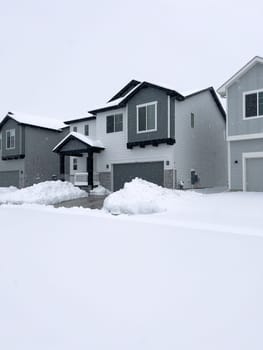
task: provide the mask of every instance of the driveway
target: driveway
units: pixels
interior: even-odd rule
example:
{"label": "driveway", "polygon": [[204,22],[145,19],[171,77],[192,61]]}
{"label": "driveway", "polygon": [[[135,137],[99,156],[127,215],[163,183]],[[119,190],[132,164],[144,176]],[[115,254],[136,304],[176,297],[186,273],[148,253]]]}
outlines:
{"label": "driveway", "polygon": [[89,195],[88,197],[75,199],[61,202],[54,205],[55,208],[64,207],[69,208],[76,207],[80,207],[94,209],[101,209],[103,205],[104,199],[107,197],[105,196],[99,196]]}

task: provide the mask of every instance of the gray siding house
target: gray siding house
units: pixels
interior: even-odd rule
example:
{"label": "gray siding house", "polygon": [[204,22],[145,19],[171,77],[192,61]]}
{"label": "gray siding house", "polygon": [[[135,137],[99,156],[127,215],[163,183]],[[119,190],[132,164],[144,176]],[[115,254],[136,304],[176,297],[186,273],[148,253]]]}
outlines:
{"label": "gray siding house", "polygon": [[70,157],[70,179],[74,184],[82,183],[91,186],[95,184],[100,184],[112,191],[118,190],[128,181],[136,177],[142,178],[168,188],[177,188],[184,181],[184,188],[221,186],[226,185],[227,177],[227,152],[225,138],[225,113],[212,86],[188,95],[181,94],[177,91],[147,82],[132,80],[126,85],[103,106],[89,111],[90,115],[65,122],[70,125],[70,134],[54,148],[54,152],[60,153],[61,169],[64,170],[65,158]]}
{"label": "gray siding house", "polygon": [[0,123],[0,187],[13,186],[20,188],[32,185],[32,184],[48,180],[59,178],[60,171],[59,166],[59,159],[58,155],[53,153],[52,149],[68,132],[68,128],[63,122],[52,119],[45,118],[18,113],[9,112]]}
{"label": "gray siding house", "polygon": [[227,125],[226,129],[227,133],[228,151],[228,177],[229,189],[233,190],[256,191],[263,191],[263,58],[256,56],[251,60],[227,81],[218,89],[218,93],[224,98],[226,98],[227,108]]}

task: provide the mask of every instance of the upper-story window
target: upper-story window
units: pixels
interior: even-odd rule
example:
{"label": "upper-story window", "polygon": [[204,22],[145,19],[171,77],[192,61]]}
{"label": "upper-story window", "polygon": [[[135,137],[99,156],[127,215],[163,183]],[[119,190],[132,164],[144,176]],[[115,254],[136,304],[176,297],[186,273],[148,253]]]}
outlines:
{"label": "upper-story window", "polygon": [[157,102],[153,102],[149,103],[143,104],[136,106],[137,110],[137,133],[147,132],[152,131],[156,131],[157,129]]}
{"label": "upper-story window", "polygon": [[74,132],[77,132],[78,130],[77,126],[74,126],[73,129]]}
{"label": "upper-story window", "polygon": [[15,147],[15,129],[9,129],[11,130],[6,130],[6,149],[14,149]]}
{"label": "upper-story window", "polygon": [[84,126],[84,134],[87,136],[89,136],[89,125],[87,124],[85,125]]}
{"label": "upper-story window", "polygon": [[0,134],[0,152],[2,149],[2,138]]}
{"label": "upper-story window", "polygon": [[263,115],[263,92],[262,90],[260,91],[253,91],[244,93],[243,99],[244,107],[244,116],[245,118],[262,117]]}
{"label": "upper-story window", "polygon": [[115,114],[107,116],[106,121],[106,132],[109,133],[118,132],[123,131],[123,115],[121,114]]}

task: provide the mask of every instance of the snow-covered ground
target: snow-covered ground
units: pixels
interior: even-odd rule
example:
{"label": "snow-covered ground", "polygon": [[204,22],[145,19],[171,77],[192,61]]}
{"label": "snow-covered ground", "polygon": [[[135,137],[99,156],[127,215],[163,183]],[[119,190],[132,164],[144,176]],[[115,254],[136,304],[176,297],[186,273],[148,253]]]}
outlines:
{"label": "snow-covered ground", "polygon": [[263,346],[263,218],[262,211],[263,193],[227,193],[203,194],[187,191],[180,194],[164,194],[162,211],[151,215],[112,215],[105,211],[75,208],[69,209],[27,204],[19,206],[9,205],[0,205],[0,349],[11,350],[70,350],[74,349],[119,350],[177,349],[190,350],[261,350]]}
{"label": "snow-covered ground", "polygon": [[87,192],[81,190],[77,187],[68,182],[56,181],[48,181],[37,184],[22,189],[18,189],[14,187],[0,188],[0,204],[5,203],[19,204],[28,203],[32,203],[43,204],[48,205],[58,203],[64,201],[88,196]]}

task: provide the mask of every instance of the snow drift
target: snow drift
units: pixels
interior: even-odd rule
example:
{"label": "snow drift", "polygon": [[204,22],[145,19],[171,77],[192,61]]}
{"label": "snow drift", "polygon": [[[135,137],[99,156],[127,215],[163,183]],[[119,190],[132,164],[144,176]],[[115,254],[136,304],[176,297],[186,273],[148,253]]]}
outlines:
{"label": "snow drift", "polygon": [[197,193],[174,190],[167,189],[139,178],[134,178],[130,183],[125,183],[124,188],[111,194],[105,199],[103,208],[113,214],[148,214],[161,212],[165,211],[172,206],[172,202],[177,201],[180,199],[191,197],[201,197],[202,195]]}
{"label": "snow drift", "polygon": [[79,189],[79,188],[68,182],[56,181],[46,181],[32,186],[21,189],[17,189],[13,187],[5,188],[7,189],[1,188],[0,191],[0,204],[13,204],[32,203],[49,205],[57,203],[62,201],[89,196],[85,191]]}

